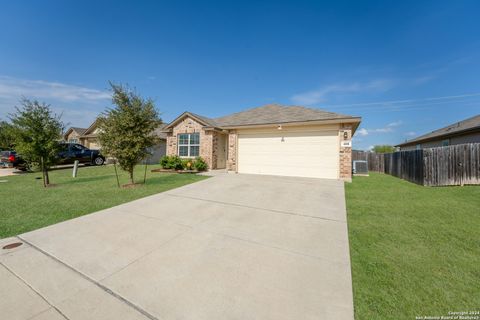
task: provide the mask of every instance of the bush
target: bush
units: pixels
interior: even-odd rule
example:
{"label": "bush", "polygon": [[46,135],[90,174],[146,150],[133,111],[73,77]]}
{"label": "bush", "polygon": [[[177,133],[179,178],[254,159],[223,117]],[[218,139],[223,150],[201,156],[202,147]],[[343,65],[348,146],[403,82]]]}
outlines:
{"label": "bush", "polygon": [[188,159],[188,158],[186,159],[182,159],[182,166],[184,170],[193,170],[194,168],[194,161],[192,159]]}
{"label": "bush", "polygon": [[204,159],[200,157],[196,157],[193,166],[194,164],[194,168],[199,171],[203,171],[207,170],[208,166]]}
{"label": "bush", "polygon": [[208,166],[204,159],[200,157],[196,157],[195,159],[185,158],[181,158],[175,155],[176,156],[163,156],[160,160],[160,164],[163,169],[186,170],[192,170],[203,171],[207,170]]}
{"label": "bush", "polygon": [[163,156],[160,160],[160,164],[163,169],[167,169],[182,170],[183,168],[183,163],[182,159],[178,156],[174,155],[176,156]]}

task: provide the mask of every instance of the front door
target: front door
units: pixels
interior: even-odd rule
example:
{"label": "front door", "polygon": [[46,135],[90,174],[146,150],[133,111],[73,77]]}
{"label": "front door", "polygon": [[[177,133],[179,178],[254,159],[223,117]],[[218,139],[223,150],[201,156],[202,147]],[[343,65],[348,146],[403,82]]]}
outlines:
{"label": "front door", "polygon": [[226,168],[227,147],[227,135],[223,134],[220,134],[217,143],[218,143],[217,148],[218,153],[217,154],[217,169],[222,169]]}

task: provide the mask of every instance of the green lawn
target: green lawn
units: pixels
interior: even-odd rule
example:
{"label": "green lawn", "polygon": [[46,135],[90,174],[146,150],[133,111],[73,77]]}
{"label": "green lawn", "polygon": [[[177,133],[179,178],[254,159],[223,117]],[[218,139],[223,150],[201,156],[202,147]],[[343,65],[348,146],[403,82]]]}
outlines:
{"label": "green lawn", "polygon": [[391,176],[372,173],[369,177],[354,177],[352,184],[346,184],[346,193],[354,294],[355,319],[413,319],[417,316],[447,315],[449,311],[461,311],[480,310],[480,186],[450,187],[425,187],[416,185]]}
{"label": "green lawn", "polygon": [[[150,170],[159,166],[148,166],[147,184],[134,188],[118,189],[113,166],[102,166],[100,167],[80,167],[77,178],[71,178],[72,169],[50,171],[50,180],[55,186],[51,188],[43,188],[41,180],[35,179],[42,175],[38,173],[29,173],[18,176],[0,177],[0,180],[8,180],[0,184],[0,238],[8,237],[56,223],[117,205],[204,179],[207,177],[190,174],[177,174],[151,173]],[[135,173],[136,181],[143,181],[144,166],[138,166]],[[121,184],[128,183],[127,173],[119,170]]]}

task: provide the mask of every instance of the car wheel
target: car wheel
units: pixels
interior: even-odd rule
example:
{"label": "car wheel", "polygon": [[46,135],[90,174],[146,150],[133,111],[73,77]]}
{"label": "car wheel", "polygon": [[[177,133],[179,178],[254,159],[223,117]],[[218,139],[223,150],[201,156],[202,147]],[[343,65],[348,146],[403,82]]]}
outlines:
{"label": "car wheel", "polygon": [[94,160],[94,164],[99,166],[104,164],[104,159],[101,157],[96,157]]}

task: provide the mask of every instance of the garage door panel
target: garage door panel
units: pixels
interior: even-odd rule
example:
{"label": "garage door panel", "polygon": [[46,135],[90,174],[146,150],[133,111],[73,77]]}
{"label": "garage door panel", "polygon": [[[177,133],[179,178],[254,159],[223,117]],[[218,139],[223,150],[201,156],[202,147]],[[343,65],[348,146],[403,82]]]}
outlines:
{"label": "garage door panel", "polygon": [[273,132],[254,134],[240,134],[238,140],[239,147],[238,152],[238,169],[240,173],[266,174],[277,175],[311,177],[338,179],[338,131],[296,132]]}

